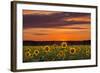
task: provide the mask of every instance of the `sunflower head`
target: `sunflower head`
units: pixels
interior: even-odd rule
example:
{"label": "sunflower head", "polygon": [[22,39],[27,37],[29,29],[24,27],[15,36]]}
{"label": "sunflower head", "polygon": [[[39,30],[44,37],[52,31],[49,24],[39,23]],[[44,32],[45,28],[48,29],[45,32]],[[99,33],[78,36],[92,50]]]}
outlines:
{"label": "sunflower head", "polygon": [[70,54],[74,55],[72,54],[76,54],[76,48],[70,48],[70,52],[69,50]]}
{"label": "sunflower head", "polygon": [[53,48],[55,49],[59,46],[57,44],[53,44]]}
{"label": "sunflower head", "polygon": [[32,58],[32,54],[28,51],[29,52],[24,52],[24,57],[26,60]]}
{"label": "sunflower head", "polygon": [[34,50],[33,54],[34,56],[38,56],[39,52],[39,50]]}
{"label": "sunflower head", "polygon": [[62,42],[61,44],[62,48],[66,48],[67,47],[67,43],[66,42]]}
{"label": "sunflower head", "polygon": [[64,57],[65,55],[64,51],[59,51],[57,55],[59,57]]}
{"label": "sunflower head", "polygon": [[88,57],[90,52],[90,51],[87,47],[85,51],[85,52]]}
{"label": "sunflower head", "polygon": [[44,49],[46,53],[49,52],[50,52],[50,47],[49,46],[45,46]]}
{"label": "sunflower head", "polygon": [[80,46],[79,48],[76,48],[76,52],[80,52],[81,50]]}
{"label": "sunflower head", "polygon": [[31,48],[25,48],[24,51],[27,52],[31,52],[32,51]]}

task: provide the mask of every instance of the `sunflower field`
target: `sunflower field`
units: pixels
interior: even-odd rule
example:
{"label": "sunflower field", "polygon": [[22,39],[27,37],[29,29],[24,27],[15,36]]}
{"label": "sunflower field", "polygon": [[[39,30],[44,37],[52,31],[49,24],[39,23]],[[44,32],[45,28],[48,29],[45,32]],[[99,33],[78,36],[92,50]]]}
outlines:
{"label": "sunflower field", "polygon": [[69,60],[75,60],[90,59],[91,57],[91,49],[90,45],[67,45],[67,43],[66,42],[62,42],[61,45],[57,45],[55,44],[51,45],[37,46],[24,46],[23,49],[23,62],[34,62],[49,61],[54,61]]}

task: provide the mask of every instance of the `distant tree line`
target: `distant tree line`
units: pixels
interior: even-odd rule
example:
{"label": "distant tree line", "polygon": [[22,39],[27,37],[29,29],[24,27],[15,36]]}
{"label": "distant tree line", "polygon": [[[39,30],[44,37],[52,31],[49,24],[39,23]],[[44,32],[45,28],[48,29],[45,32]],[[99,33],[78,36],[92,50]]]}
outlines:
{"label": "distant tree line", "polygon": [[68,46],[69,45],[91,45],[91,40],[85,40],[81,41],[23,41],[23,45],[27,45],[25,46],[29,45],[33,45],[37,46],[42,45],[53,45],[54,44],[61,45],[62,42],[66,42]]}

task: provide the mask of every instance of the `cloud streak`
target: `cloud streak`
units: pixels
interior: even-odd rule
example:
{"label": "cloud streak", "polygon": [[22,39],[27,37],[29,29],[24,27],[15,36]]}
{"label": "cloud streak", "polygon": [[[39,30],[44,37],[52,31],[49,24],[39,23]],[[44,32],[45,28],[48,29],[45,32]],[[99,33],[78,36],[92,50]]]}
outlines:
{"label": "cloud streak", "polygon": [[47,28],[60,26],[64,26],[68,25],[69,26],[70,25],[79,24],[83,25],[81,24],[90,24],[90,14],[88,13],[80,13],[66,12],[50,12],[48,11],[44,12],[43,10],[43,14],[41,10],[41,12],[39,11],[40,12],[36,11],[34,13],[34,10],[32,15],[32,13],[28,14],[23,14],[23,18],[24,28],[39,28],[39,27],[43,28]]}

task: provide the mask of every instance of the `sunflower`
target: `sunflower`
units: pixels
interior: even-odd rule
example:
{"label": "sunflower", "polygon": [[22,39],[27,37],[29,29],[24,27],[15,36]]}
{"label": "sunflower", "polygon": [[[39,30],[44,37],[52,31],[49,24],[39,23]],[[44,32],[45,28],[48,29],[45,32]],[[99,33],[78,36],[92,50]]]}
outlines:
{"label": "sunflower", "polygon": [[49,46],[45,46],[44,49],[46,53],[49,52],[50,52],[50,47]]}
{"label": "sunflower", "polygon": [[72,54],[72,55],[76,53],[76,48],[70,48],[70,52],[69,50],[70,54]]}
{"label": "sunflower", "polygon": [[24,53],[24,57],[27,59],[32,58],[32,55],[29,51]]}
{"label": "sunflower", "polygon": [[38,56],[39,52],[39,50],[34,50],[33,55]]}
{"label": "sunflower", "polygon": [[76,47],[76,52],[80,52],[81,50],[81,48],[79,46],[77,49]]}
{"label": "sunflower", "polygon": [[64,51],[59,51],[57,55],[59,57],[64,57],[65,55]]}
{"label": "sunflower", "polygon": [[85,52],[87,56],[89,56],[90,50],[87,48]]}
{"label": "sunflower", "polygon": [[53,49],[56,49],[58,45],[57,44],[53,44]]}
{"label": "sunflower", "polygon": [[31,48],[25,48],[25,50],[23,51],[27,52],[31,52],[32,51]]}
{"label": "sunflower", "polygon": [[67,43],[66,42],[62,42],[61,44],[62,48],[66,48],[67,47]]}

